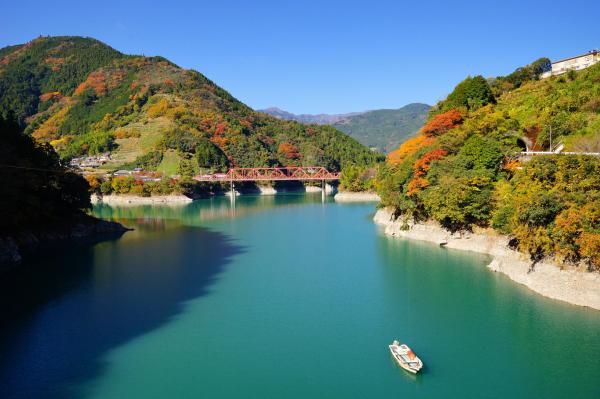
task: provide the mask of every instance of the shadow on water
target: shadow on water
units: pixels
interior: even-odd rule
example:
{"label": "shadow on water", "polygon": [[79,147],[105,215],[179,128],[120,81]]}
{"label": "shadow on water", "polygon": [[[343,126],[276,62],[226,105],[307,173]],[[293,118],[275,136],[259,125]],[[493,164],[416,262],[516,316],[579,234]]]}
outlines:
{"label": "shadow on water", "polygon": [[108,241],[94,246],[81,246],[64,253],[31,259],[23,270],[4,277],[0,285],[0,305],[3,311],[0,321],[0,398],[67,398],[77,396],[72,389],[98,376],[104,369],[103,359],[110,350],[164,325],[183,311],[185,302],[209,294],[209,288],[233,256],[245,251],[224,234],[199,227],[179,227],[156,234],[150,234],[143,240]]}

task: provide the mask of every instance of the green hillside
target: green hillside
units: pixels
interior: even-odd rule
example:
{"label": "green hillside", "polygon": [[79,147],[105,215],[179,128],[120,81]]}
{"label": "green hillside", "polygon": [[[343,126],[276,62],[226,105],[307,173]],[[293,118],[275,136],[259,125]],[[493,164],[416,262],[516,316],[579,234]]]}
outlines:
{"label": "green hillside", "polygon": [[0,50],[0,115],[14,114],[29,133],[39,142],[51,144],[63,159],[107,152],[111,152],[110,168],[139,166],[149,170],[162,170],[167,173],[178,172],[189,174],[197,172],[202,168],[223,169],[229,166],[249,167],[254,166],[321,165],[337,171],[346,165],[374,163],[379,157],[351,138],[329,126],[307,126],[293,121],[282,121],[252,110],[198,72],[180,68],[162,57],[148,57],[124,55],[97,40],[78,37],[41,37],[23,45],[8,47]]}
{"label": "green hillside", "polygon": [[425,123],[430,106],[426,104],[414,103],[405,106],[399,109],[385,109],[370,111],[352,116],[340,122],[333,124],[334,127],[346,133],[368,147],[372,147],[376,148],[380,151],[387,153],[398,147],[404,141],[415,134],[424,123]]}
{"label": "green hillside", "polygon": [[552,132],[552,149],[561,143],[566,150],[583,152],[600,151],[600,64],[578,72],[572,71],[564,75],[538,80],[542,59],[505,77],[487,80],[479,76],[467,78],[443,101],[432,110],[429,120],[416,137],[407,141],[389,155],[386,165],[380,169],[376,184],[384,205],[393,207],[397,216],[405,220],[435,220],[451,231],[492,228],[511,237],[516,248],[530,255],[533,264],[546,256],[566,262],[586,261],[590,269],[600,268],[600,157],[580,155],[548,155],[535,158],[529,162],[516,156],[526,145],[533,150],[547,150],[550,146],[550,136]]}

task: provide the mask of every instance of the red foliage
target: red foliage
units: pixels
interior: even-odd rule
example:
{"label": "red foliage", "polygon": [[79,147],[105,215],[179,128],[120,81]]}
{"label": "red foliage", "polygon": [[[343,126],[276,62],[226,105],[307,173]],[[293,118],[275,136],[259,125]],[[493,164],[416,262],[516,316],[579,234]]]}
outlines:
{"label": "red foliage", "polygon": [[407,195],[411,196],[416,194],[429,185],[429,181],[423,177],[430,168],[431,164],[434,160],[439,160],[443,158],[447,155],[447,151],[440,149],[436,149],[426,153],[414,163],[413,167],[414,173],[414,177],[408,184],[408,190]]}
{"label": "red foliage", "polygon": [[300,154],[298,148],[294,145],[290,143],[286,142],[280,144],[277,151],[288,159],[296,159],[300,158]]}
{"label": "red foliage", "polygon": [[215,130],[215,135],[219,135],[224,132],[227,127],[228,126],[226,122],[222,122],[218,124]]}
{"label": "red foliage", "polygon": [[457,127],[462,123],[463,117],[461,113],[457,109],[453,109],[444,113],[437,115],[424,126],[421,128],[421,132],[426,135],[433,136],[438,136],[448,131]]}
{"label": "red foliage", "polygon": [[430,167],[432,161],[439,160],[443,158],[447,155],[447,151],[440,149],[436,149],[426,153],[414,163],[413,168],[415,176],[422,176],[426,174]]}

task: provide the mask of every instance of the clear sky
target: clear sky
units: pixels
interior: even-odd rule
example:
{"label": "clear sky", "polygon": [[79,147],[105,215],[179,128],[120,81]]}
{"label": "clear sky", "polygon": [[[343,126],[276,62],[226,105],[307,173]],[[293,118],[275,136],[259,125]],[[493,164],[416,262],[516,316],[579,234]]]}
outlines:
{"label": "clear sky", "polygon": [[77,35],[94,37],[125,53],[163,56],[183,67],[198,70],[250,106],[257,109],[274,106],[296,113],[336,113],[382,108],[397,108],[411,102],[433,103],[442,98],[465,76],[479,74],[490,76],[505,74],[542,56],[557,59],[581,53],[600,46],[600,0],[486,1],[319,1],[234,1],[224,0],[202,1],[84,1],[18,1],[2,0],[0,19],[0,46],[23,43],[41,35]]}

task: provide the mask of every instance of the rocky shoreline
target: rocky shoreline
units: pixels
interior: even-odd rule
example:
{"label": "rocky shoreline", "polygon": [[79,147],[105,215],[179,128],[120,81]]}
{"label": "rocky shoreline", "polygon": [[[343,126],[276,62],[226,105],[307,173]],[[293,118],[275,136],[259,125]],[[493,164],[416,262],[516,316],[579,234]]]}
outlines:
{"label": "rocky shoreline", "polygon": [[600,274],[589,272],[582,267],[560,265],[549,259],[544,260],[536,264],[534,270],[529,272],[531,262],[522,254],[509,248],[508,243],[508,238],[488,230],[453,234],[433,222],[418,224],[405,223],[399,220],[394,220],[390,209],[379,209],[374,217],[374,222],[385,227],[385,234],[392,236],[431,242],[449,248],[472,251],[491,255],[494,259],[487,267],[492,271],[503,273],[514,281],[523,285],[544,296],[577,305],[600,310]]}
{"label": "rocky shoreline", "polygon": [[82,214],[69,221],[65,222],[59,226],[25,230],[11,235],[0,236],[0,271],[4,271],[12,268],[17,265],[29,254],[60,242],[72,241],[83,242],[88,241],[95,242],[120,236],[130,230],[119,223],[115,222],[98,219],[94,217]]}
{"label": "rocky shoreline", "polygon": [[150,205],[161,204],[180,205],[184,205],[192,202],[194,200],[184,195],[164,195],[145,197],[133,195],[113,195],[115,194],[100,196],[94,194],[91,197],[92,204],[102,204],[123,206],[130,205]]}
{"label": "rocky shoreline", "polygon": [[379,202],[382,200],[377,193],[371,192],[356,192],[340,191],[334,197],[335,202]]}

